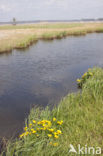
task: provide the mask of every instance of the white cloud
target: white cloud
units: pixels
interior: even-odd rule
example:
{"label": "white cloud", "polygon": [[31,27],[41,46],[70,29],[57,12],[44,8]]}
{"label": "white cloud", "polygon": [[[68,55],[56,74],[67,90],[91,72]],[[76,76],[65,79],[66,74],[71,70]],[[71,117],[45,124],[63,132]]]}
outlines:
{"label": "white cloud", "polygon": [[12,19],[12,15],[20,20],[25,20],[42,19],[40,20],[51,19],[72,19],[91,18],[99,17],[103,17],[103,0],[85,0],[87,1],[79,0],[0,0],[0,21],[5,20],[5,21],[8,20]]}
{"label": "white cloud", "polygon": [[11,7],[7,5],[3,4],[1,5],[0,6],[0,10],[4,12],[7,12],[11,10]]}
{"label": "white cloud", "polygon": [[63,8],[67,8],[68,6],[69,1],[67,0],[48,0],[44,3],[48,6],[54,6]]}

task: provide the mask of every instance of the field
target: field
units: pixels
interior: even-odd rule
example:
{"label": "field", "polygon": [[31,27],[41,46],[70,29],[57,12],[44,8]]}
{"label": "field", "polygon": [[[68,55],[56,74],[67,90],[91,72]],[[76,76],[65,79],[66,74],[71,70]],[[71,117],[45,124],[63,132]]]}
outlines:
{"label": "field", "polygon": [[[75,93],[67,95],[58,105],[58,106],[54,108],[50,111],[48,107],[44,110],[40,110],[40,108],[34,109],[35,108],[32,109],[27,121],[25,123],[25,127],[23,132],[20,136],[20,137],[13,141],[8,142],[8,143],[5,150],[6,152],[6,156],[69,156],[67,155],[73,156],[77,154],[75,154],[69,153],[69,148],[71,143],[75,147],[76,151],[79,143],[82,147],[93,147],[96,149],[97,147],[101,147],[103,149],[103,69],[99,68],[94,68],[92,69],[88,69],[88,70],[81,78],[77,80],[78,86],[82,88],[82,92]],[[93,155],[93,151],[92,149],[88,155],[88,150],[86,155],[92,156]],[[94,156],[95,155],[96,150],[94,152]],[[103,156],[103,151],[102,152],[101,156],[102,154]],[[83,151],[84,153],[85,155],[85,151]]]}
{"label": "field", "polygon": [[87,33],[91,33],[95,32],[100,33],[98,32],[103,32],[103,23],[41,23],[37,24],[19,25],[14,26],[12,25],[8,25],[0,26],[0,53],[7,52],[11,52],[13,48],[14,49],[20,49],[25,48],[31,45],[31,44],[36,42],[40,39],[49,40],[56,39],[60,39],[67,36],[72,35],[78,36],[79,35],[86,35]]}

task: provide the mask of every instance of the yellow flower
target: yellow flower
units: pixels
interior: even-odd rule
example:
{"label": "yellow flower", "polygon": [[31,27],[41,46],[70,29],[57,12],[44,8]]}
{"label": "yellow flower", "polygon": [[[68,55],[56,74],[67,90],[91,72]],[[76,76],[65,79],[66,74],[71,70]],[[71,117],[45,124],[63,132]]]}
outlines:
{"label": "yellow flower", "polygon": [[25,136],[27,136],[29,133],[30,132],[25,132]]}
{"label": "yellow flower", "polygon": [[51,139],[52,135],[53,134],[48,134],[48,138],[49,136]]}
{"label": "yellow flower", "polygon": [[34,134],[37,132],[34,130],[31,132]]}
{"label": "yellow flower", "polygon": [[46,122],[43,120],[39,122],[42,124],[44,124]]}
{"label": "yellow flower", "polygon": [[36,122],[34,119],[33,121],[34,125]]}
{"label": "yellow flower", "polygon": [[83,76],[87,76],[87,72],[86,74],[85,72]]}
{"label": "yellow flower", "polygon": [[48,127],[51,127],[52,124],[51,121],[47,121],[48,125]]}
{"label": "yellow flower", "polygon": [[32,124],[30,122],[29,127],[32,127]]}
{"label": "yellow flower", "polygon": [[35,130],[31,133],[35,134],[37,132]]}
{"label": "yellow flower", "polygon": [[43,120],[42,119],[41,124],[44,124],[48,122],[47,120]]}
{"label": "yellow flower", "polygon": [[58,135],[54,135],[54,136],[57,140],[59,137]]}
{"label": "yellow flower", "polygon": [[79,79],[77,79],[77,82],[80,83],[82,81]]}
{"label": "yellow flower", "polygon": [[54,143],[53,146],[58,146],[58,143]]}
{"label": "yellow flower", "polygon": [[55,132],[54,131],[54,135],[57,135],[59,133]]}
{"label": "yellow flower", "polygon": [[56,118],[54,116],[53,121],[56,121]]}
{"label": "yellow flower", "polygon": [[34,129],[31,129],[31,131],[34,131]]}
{"label": "yellow flower", "polygon": [[31,132],[34,134],[37,132],[33,129],[31,129]]}
{"label": "yellow flower", "polygon": [[53,132],[55,130],[53,129],[47,129],[51,132]]}
{"label": "yellow flower", "polygon": [[21,134],[19,137],[22,138],[23,136],[27,136],[29,133],[27,130],[26,132]]}
{"label": "yellow flower", "polygon": [[57,124],[61,125],[63,123],[62,119],[61,121],[58,121]]}
{"label": "yellow flower", "polygon": [[40,121],[36,124],[42,124],[42,122]]}
{"label": "yellow flower", "polygon": [[18,137],[22,138],[25,134],[26,133],[23,133]]}
{"label": "yellow flower", "polygon": [[44,123],[42,125],[43,127],[47,127],[48,125]]}
{"label": "yellow flower", "polygon": [[44,127],[43,130],[46,130],[46,127]]}
{"label": "yellow flower", "polygon": [[85,78],[87,76],[87,72],[83,74],[85,75],[82,76],[82,78]]}
{"label": "yellow flower", "polygon": [[27,127],[24,127],[25,132],[27,129]]}
{"label": "yellow flower", "polygon": [[61,130],[57,130],[57,133],[60,134],[62,133]]}

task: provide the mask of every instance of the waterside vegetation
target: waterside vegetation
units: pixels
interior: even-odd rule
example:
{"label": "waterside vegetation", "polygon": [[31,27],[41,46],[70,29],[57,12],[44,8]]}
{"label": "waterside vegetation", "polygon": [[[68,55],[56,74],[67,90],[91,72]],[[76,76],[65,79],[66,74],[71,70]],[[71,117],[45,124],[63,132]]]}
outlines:
{"label": "waterside vegetation", "polygon": [[29,46],[33,43],[35,43],[40,39],[47,40],[60,39],[64,37],[74,35],[72,36],[86,35],[87,33],[91,33],[95,32],[98,33],[103,32],[103,23],[97,23],[93,22],[95,23],[41,23],[37,24],[19,25],[8,25],[0,26],[0,53],[7,52],[9,52],[13,50],[14,49],[21,49],[25,48]]}
{"label": "waterside vegetation", "polygon": [[[36,110],[33,108],[25,124],[24,131],[15,141],[9,141],[5,150],[6,154],[6,156],[61,156],[76,155],[73,153],[69,153],[69,148],[71,143],[76,149],[78,144],[79,144],[84,147],[86,145],[90,147],[99,147],[103,148],[103,69],[99,68],[92,68],[94,69],[89,69],[81,78],[77,80],[78,84],[82,89],[82,92],[75,93],[67,95],[66,97],[61,100],[57,107],[53,108],[51,112],[48,107],[44,110],[40,110],[40,108],[36,109]],[[92,154],[88,154],[90,155],[92,156]]]}

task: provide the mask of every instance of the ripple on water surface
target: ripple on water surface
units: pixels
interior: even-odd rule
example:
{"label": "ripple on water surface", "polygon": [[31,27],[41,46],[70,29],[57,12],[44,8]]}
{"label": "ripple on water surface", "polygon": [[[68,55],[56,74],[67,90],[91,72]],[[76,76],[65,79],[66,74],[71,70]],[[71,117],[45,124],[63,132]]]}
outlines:
{"label": "ripple on water surface", "polygon": [[53,105],[57,104],[60,99],[65,95],[70,92],[77,91],[76,79],[82,75],[89,67],[97,66],[103,66],[103,34],[90,34],[90,35],[78,37],[70,37],[60,40],[55,40],[51,42],[40,41],[35,45],[31,46],[28,50],[22,51],[15,50],[10,54],[6,54],[0,55],[0,137],[4,136],[9,137],[13,134],[19,133],[22,129],[25,118],[27,116],[32,105],[36,105],[45,107],[47,105]]}

